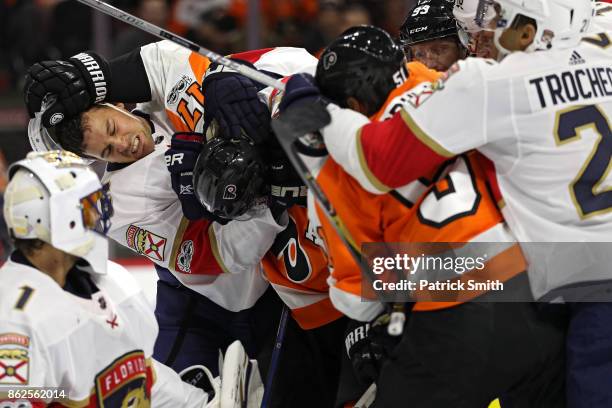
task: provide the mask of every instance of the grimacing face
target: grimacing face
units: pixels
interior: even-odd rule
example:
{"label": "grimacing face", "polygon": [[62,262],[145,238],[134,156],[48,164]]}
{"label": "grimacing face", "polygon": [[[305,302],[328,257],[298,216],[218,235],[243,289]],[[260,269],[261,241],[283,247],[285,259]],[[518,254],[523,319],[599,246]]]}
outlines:
{"label": "grimacing face", "polygon": [[411,59],[421,62],[429,68],[438,71],[447,71],[455,62],[461,58],[461,51],[457,42],[451,38],[442,38],[421,42],[410,46],[410,53]]}
{"label": "grimacing face", "polygon": [[133,162],[153,152],[155,146],[150,126],[144,118],[132,114],[126,110],[122,104],[115,105],[105,104],[92,108],[83,114],[83,151],[90,156],[106,162],[123,163]]}

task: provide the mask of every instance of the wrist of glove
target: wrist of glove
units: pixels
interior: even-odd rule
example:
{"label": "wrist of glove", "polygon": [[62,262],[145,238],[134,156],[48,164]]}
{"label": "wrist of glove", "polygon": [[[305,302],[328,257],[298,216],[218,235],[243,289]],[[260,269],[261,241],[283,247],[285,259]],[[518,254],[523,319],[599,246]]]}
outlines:
{"label": "wrist of glove", "polygon": [[289,108],[290,106],[309,103],[315,101],[321,97],[320,91],[316,85],[313,75],[302,73],[300,74],[296,74],[290,77],[286,85],[283,97],[279,105],[279,110],[281,113]]}
{"label": "wrist of glove", "polygon": [[236,72],[229,71],[225,68],[219,68],[211,67],[205,77],[202,85],[205,99],[205,115],[204,129],[205,134],[211,125],[216,122],[215,136],[227,138],[235,138],[246,136],[256,144],[262,144],[271,137],[270,118],[270,112],[266,105],[258,99],[258,86],[250,79]]}
{"label": "wrist of glove", "polygon": [[73,117],[86,110],[96,103],[102,102],[106,99],[110,86],[110,70],[108,62],[100,56],[92,52],[83,52],[72,57],[67,61],[55,60],[36,63],[28,69],[24,89],[24,98],[30,117],[41,111],[46,97],[50,94],[55,97],[55,102],[46,108],[42,118],[43,126],[48,127],[55,126],[65,118]]}
{"label": "wrist of glove", "polygon": [[383,363],[388,357],[399,341],[399,337],[390,336],[387,332],[387,327],[389,323],[389,314],[383,313],[369,323],[354,321],[349,323],[345,338],[345,345],[347,354],[351,362],[355,376],[364,386],[376,381]]}
{"label": "wrist of glove", "polygon": [[268,182],[270,186],[270,193],[268,197],[268,205],[272,211],[273,215],[281,213],[295,205],[306,206],[307,192],[307,188],[284,153],[279,146],[278,150],[272,150],[268,153],[269,159],[269,171]]}
{"label": "wrist of glove", "polygon": [[179,374],[182,381],[202,390],[208,394],[208,401],[214,401],[217,397],[220,391],[220,377],[214,377],[208,368],[202,365],[195,365],[183,369]]}
{"label": "wrist of glove", "polygon": [[[198,157],[203,147],[204,138],[202,134],[187,132],[180,132],[174,134],[172,138],[170,147],[165,154],[166,167],[170,174],[172,187],[178,198],[181,204],[183,215],[190,220],[196,220],[204,218],[214,221],[221,221],[204,208],[195,195],[193,181],[193,171]],[[220,220],[225,224],[226,220]]]}

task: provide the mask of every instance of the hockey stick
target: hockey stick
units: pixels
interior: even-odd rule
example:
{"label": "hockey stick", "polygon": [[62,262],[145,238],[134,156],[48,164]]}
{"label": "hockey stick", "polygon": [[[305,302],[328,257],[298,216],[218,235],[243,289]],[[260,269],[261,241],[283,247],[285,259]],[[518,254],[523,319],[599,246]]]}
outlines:
{"label": "hockey stick", "polygon": [[[294,167],[318,202],[343,243],[347,248],[353,259],[371,283],[375,280],[373,273],[362,261],[359,247],[335,210],[328,198],[314,178],[308,167],[300,157],[297,148],[298,139],[308,133],[314,132],[326,126],[332,120],[322,101],[318,101],[313,104],[304,104],[293,107],[272,120],[272,127],[281,145]],[[388,333],[393,336],[398,336],[402,334],[405,320],[405,315],[402,303],[394,303],[389,307],[390,321],[388,328]],[[375,291],[383,305],[389,304],[379,292]]]}
{"label": "hockey stick", "polygon": [[284,304],[283,304],[275,341],[270,363],[270,367],[268,369],[261,408],[267,408],[269,405],[275,376],[282,346],[285,334],[285,331],[289,314],[289,308]]}
{"label": "hockey stick", "polygon": [[[214,62],[228,67],[253,80],[281,91],[285,90],[285,84],[270,76],[211,51],[184,38],[117,8],[101,0],[76,0],[82,3],[162,39],[166,39],[204,56]],[[327,198],[303,161],[295,150],[295,140],[307,133],[294,124],[283,127],[285,138],[277,132],[277,137],[286,153],[308,188],[312,189],[316,198],[344,243],[365,275],[373,282],[374,278],[368,268],[363,266],[360,257],[360,252]],[[402,333],[405,316],[399,304],[394,304],[391,313],[391,321],[388,328],[389,334],[397,336]],[[324,127],[330,120],[329,113],[323,108],[327,116],[319,115],[310,119],[318,121],[307,124],[314,131]],[[304,126],[304,118],[298,115],[293,115],[292,119]],[[385,304],[385,300],[381,296],[380,300]],[[275,120],[272,121],[273,129]]]}
{"label": "hockey stick", "polygon": [[167,39],[192,51],[200,54],[208,58],[213,62],[223,65],[255,81],[282,91],[284,90],[285,86],[281,81],[245,65],[239,63],[198,45],[191,41],[119,9],[101,0],[76,0],[81,3],[85,4],[95,9],[162,39]]}

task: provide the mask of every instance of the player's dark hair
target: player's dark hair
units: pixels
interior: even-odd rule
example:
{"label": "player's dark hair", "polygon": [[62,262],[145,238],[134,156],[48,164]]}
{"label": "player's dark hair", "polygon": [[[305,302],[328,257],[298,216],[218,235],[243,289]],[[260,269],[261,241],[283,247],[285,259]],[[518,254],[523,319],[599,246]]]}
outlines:
{"label": "player's dark hair", "polygon": [[41,249],[44,245],[44,241],[37,239],[30,239],[12,238],[13,244],[15,248],[24,254],[31,254],[36,251]]}
{"label": "player's dark hair", "polygon": [[[91,157],[84,153],[84,132],[87,126],[87,120],[83,112],[76,116],[65,120],[56,125],[54,131],[56,140],[63,149],[74,153],[82,157]],[[103,108],[103,105],[94,105],[87,111]]]}
{"label": "player's dark hair", "polygon": [[74,153],[78,155],[83,155],[83,113],[69,119],[64,120],[55,126],[55,137],[57,141],[63,149]]}
{"label": "player's dark hair", "polygon": [[529,24],[533,25],[537,30],[537,24],[536,20],[530,17],[525,16],[521,14],[518,14],[515,18],[510,27],[510,28],[515,29],[521,28],[522,27],[528,24]]}

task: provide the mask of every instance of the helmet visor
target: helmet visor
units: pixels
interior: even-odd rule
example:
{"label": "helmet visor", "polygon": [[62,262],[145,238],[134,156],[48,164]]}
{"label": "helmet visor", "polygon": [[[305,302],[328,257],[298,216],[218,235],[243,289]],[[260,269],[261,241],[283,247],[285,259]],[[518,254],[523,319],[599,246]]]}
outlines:
{"label": "helmet visor", "polygon": [[54,140],[49,130],[43,126],[42,117],[43,112],[37,112],[34,118],[30,119],[28,126],[28,135],[31,148],[35,151],[40,152],[52,150],[62,150],[61,146]]}
{"label": "helmet visor", "polygon": [[80,201],[83,223],[85,227],[102,235],[106,235],[111,227],[110,219],[113,213],[112,204],[109,192],[108,183],[101,188],[82,198]]}

